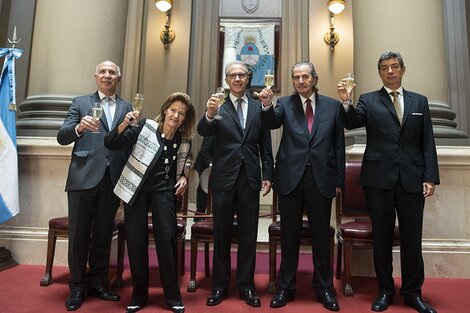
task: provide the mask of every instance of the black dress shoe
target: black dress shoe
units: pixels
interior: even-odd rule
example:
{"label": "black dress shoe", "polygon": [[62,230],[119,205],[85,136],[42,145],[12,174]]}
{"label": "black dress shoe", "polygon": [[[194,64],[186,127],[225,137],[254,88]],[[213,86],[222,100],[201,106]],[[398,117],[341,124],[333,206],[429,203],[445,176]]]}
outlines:
{"label": "black dress shoe", "polygon": [[245,303],[253,307],[260,307],[261,305],[260,299],[255,290],[252,290],[246,289],[244,290],[240,290],[240,298],[245,301]]}
{"label": "black dress shoe", "polygon": [[185,311],[185,306],[181,304],[182,305],[178,305],[172,306],[172,308],[171,309],[173,313],[184,313]]}
{"label": "black dress shoe", "polygon": [[81,307],[81,305],[84,300],[85,294],[84,289],[80,288],[73,288],[70,295],[66,300],[65,305],[67,311],[74,311]]}
{"label": "black dress shoe", "polygon": [[392,296],[382,292],[375,300],[372,304],[371,309],[373,311],[379,312],[387,310],[390,305],[391,305],[392,301]]}
{"label": "black dress shoe", "polygon": [[417,312],[422,313],[437,313],[437,311],[431,306],[427,303],[423,301],[423,299],[419,296],[415,296],[411,297],[405,297],[404,301],[405,305],[415,309]]}
{"label": "black dress shoe", "polygon": [[88,294],[96,297],[102,300],[109,301],[118,301],[120,300],[120,296],[116,294],[114,294],[106,290],[101,286],[97,287],[96,287],[88,289]]}
{"label": "black dress shoe", "polygon": [[317,295],[317,299],[322,303],[323,307],[331,311],[339,311],[340,309],[339,305],[335,296],[331,291],[325,291],[324,293]]}
{"label": "black dress shoe", "polygon": [[270,307],[273,308],[277,308],[285,306],[290,301],[294,300],[295,296],[294,291],[292,290],[282,289],[274,295],[270,303]]}
{"label": "black dress shoe", "polygon": [[142,305],[134,305],[130,304],[132,305],[127,305],[126,308],[126,313],[133,313],[137,312],[142,309],[143,309],[144,306]]}
{"label": "black dress shoe", "polygon": [[212,294],[208,297],[206,304],[208,306],[214,306],[220,304],[223,300],[227,298],[228,294],[228,291],[226,290],[214,290]]}

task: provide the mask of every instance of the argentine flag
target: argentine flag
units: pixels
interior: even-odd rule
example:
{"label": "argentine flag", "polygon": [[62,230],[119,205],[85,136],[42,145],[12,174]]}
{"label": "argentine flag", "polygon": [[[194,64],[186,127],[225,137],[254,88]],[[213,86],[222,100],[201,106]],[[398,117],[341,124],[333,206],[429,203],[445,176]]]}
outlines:
{"label": "argentine flag", "polygon": [[275,27],[273,23],[247,23],[243,24],[227,22],[223,25],[225,28],[222,76],[223,87],[227,88],[224,79],[225,75],[224,71],[226,65],[232,61],[236,60],[244,62],[252,71],[252,75],[251,86],[264,87],[264,76],[267,69],[275,70],[274,47],[275,49],[274,41]]}
{"label": "argentine flag", "polygon": [[18,166],[16,144],[16,102],[15,91],[16,87],[15,80],[15,60],[21,56],[22,50],[10,48],[0,48],[0,57],[5,57],[5,61],[2,70],[0,78],[0,178],[0,224],[15,216],[19,211],[18,184]]}

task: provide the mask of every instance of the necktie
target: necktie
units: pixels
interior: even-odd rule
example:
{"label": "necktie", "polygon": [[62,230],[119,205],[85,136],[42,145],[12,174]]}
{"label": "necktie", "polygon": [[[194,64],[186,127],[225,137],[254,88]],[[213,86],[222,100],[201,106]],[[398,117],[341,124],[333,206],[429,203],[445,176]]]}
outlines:
{"label": "necktie", "polygon": [[111,106],[114,104],[113,102],[109,97],[105,97],[104,99],[103,97],[103,109],[105,113],[108,124],[109,131],[110,130],[112,129],[113,117]]}
{"label": "necktie", "polygon": [[243,118],[242,101],[244,101],[240,98],[238,98],[237,101],[237,113],[240,123],[242,129],[244,129],[244,122],[243,124],[244,118]]}
{"label": "necktie", "polygon": [[398,92],[396,91],[391,92],[391,94],[393,97],[393,104],[397,114],[398,120],[399,118],[400,125],[402,125],[403,119],[403,115],[402,108],[400,104],[400,102],[398,98]]}
{"label": "necktie", "polygon": [[312,131],[314,119],[313,110],[311,105],[311,101],[312,100],[308,99],[304,102],[306,102],[306,114],[307,124],[309,132],[310,134]]}

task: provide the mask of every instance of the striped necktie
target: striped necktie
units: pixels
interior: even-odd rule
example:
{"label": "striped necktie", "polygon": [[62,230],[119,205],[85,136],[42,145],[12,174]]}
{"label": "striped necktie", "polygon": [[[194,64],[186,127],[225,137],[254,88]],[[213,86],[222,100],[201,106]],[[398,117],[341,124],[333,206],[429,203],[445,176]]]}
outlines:
{"label": "striped necktie", "polygon": [[393,97],[393,104],[397,114],[398,119],[400,123],[400,125],[402,125],[403,119],[403,113],[402,109],[398,96],[399,93],[397,91],[393,91],[390,93]]}

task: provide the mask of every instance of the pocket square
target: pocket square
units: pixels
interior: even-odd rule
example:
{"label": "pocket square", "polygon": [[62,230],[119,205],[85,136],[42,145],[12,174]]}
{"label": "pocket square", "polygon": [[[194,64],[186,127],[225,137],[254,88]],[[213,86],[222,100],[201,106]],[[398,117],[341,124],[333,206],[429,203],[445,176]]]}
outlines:
{"label": "pocket square", "polygon": [[412,115],[422,116],[423,114],[419,112],[413,112]]}

